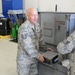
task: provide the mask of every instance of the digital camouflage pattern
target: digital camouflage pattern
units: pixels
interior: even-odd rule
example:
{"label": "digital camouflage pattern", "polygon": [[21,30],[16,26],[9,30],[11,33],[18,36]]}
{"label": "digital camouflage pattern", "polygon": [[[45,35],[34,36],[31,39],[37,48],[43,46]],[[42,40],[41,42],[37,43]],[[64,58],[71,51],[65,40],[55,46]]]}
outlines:
{"label": "digital camouflage pattern", "polygon": [[40,25],[37,23],[36,25],[32,25],[28,20],[22,24],[19,29],[18,34],[18,45],[17,60],[17,69],[18,75],[38,75],[37,64],[38,63],[37,59],[39,59],[40,55],[40,53],[38,51],[40,46],[44,46],[44,43],[42,37],[42,31]]}
{"label": "digital camouflage pattern", "polygon": [[75,30],[73,33],[69,35],[66,39],[63,40],[63,42],[60,42],[57,47],[58,52],[62,54],[68,54],[68,57],[70,62],[68,70],[67,75],[75,75]]}

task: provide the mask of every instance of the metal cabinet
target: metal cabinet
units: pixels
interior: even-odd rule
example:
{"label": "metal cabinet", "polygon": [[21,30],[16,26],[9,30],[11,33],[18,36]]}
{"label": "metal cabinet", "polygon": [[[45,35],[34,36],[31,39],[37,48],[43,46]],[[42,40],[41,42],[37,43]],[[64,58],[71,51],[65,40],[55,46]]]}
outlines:
{"label": "metal cabinet", "polygon": [[67,21],[66,14],[60,14],[59,12],[59,14],[47,12],[42,12],[40,13],[41,15],[41,22],[40,22],[43,32],[43,36],[44,42],[51,44],[52,44],[56,45],[65,38],[66,38],[67,28]]}

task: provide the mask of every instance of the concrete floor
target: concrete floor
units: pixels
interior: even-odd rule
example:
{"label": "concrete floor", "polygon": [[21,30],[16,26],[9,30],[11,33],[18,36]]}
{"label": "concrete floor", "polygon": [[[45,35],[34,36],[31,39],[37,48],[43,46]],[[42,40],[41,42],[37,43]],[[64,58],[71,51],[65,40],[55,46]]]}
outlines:
{"label": "concrete floor", "polygon": [[16,66],[16,61],[17,47],[17,43],[11,42],[10,43],[9,39],[0,39],[0,75],[17,75]]}

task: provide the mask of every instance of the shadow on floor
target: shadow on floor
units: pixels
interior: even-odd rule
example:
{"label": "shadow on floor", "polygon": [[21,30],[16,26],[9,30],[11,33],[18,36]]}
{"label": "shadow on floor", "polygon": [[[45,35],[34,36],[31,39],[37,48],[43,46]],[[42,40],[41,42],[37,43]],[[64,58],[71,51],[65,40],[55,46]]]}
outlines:
{"label": "shadow on floor", "polygon": [[9,41],[12,42],[18,43],[18,40],[17,39],[13,39]]}

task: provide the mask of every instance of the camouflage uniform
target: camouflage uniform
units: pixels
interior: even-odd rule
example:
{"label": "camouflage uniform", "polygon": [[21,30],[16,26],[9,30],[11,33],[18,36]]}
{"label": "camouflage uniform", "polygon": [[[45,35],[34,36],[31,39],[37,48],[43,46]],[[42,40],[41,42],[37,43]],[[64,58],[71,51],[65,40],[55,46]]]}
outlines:
{"label": "camouflage uniform", "polygon": [[66,75],[75,75],[75,30],[73,33],[69,35],[66,39],[63,40],[63,42],[60,42],[57,47],[58,52],[62,54],[68,54],[70,65],[69,63],[68,74]]}
{"label": "camouflage uniform", "polygon": [[28,20],[22,24],[19,29],[18,34],[18,45],[17,60],[17,69],[18,75],[38,75],[37,64],[37,62],[38,64],[37,59],[39,59],[40,55],[39,51],[38,53],[39,47],[39,46],[44,45],[44,42],[42,40],[42,33],[40,28],[41,28],[39,24],[37,23],[36,25],[32,25]]}

